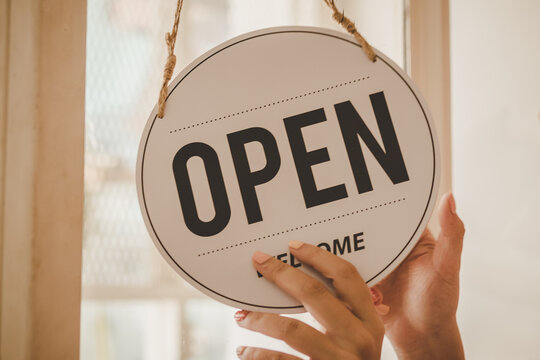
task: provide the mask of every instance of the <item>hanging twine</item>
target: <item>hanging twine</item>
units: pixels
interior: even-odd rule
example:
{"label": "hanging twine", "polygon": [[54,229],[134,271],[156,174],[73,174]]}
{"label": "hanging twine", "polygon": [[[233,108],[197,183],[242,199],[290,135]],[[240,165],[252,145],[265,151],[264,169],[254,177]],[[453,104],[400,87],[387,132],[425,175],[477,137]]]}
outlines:
{"label": "hanging twine", "polygon": [[178,29],[179,20],[182,7],[183,3],[183,0],[178,0],[173,28],[171,32],[166,33],[165,38],[168,50],[168,55],[164,69],[163,76],[163,80],[159,96],[158,105],[158,117],[163,118],[164,114],[165,106],[167,95],[167,89],[169,81],[172,77],[173,73],[176,63],[176,56],[174,55],[174,51]]}
{"label": "hanging twine", "polygon": [[333,18],[352,35],[353,35],[358,42],[362,47],[365,53],[372,62],[376,62],[376,55],[373,49],[369,43],[365,39],[357,30],[354,22],[353,22],[348,18],[344,15],[344,11],[340,12],[337,8],[333,0],[323,0],[329,8],[331,8],[333,12]]}
{"label": "hanging twine", "polygon": [[[178,29],[178,27],[183,0],[178,0],[173,28],[171,32],[166,34],[165,38],[168,50],[168,55],[164,69],[163,76],[163,80],[159,96],[158,105],[158,117],[163,119],[167,94],[167,89],[169,81],[171,80],[176,63],[176,56],[174,55],[174,51]],[[376,54],[371,46],[357,30],[355,24],[348,18],[344,15],[344,11],[340,12],[336,6],[334,0],[323,0],[326,4],[333,12],[333,18],[352,35],[353,35],[360,44],[365,53],[372,62],[376,62]]]}

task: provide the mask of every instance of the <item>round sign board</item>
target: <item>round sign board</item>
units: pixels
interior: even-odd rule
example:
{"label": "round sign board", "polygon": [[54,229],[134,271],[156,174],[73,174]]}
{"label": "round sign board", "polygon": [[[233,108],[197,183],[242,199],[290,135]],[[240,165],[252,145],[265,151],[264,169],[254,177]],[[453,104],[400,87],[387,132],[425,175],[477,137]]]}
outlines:
{"label": "round sign board", "polygon": [[154,108],[142,135],[137,164],[138,195],[146,225],[158,249],[170,265],[188,282],[211,297],[237,308],[284,313],[303,312],[301,304],[264,279],[254,269],[250,256],[258,249],[315,276],[314,271],[298,262],[288,251],[288,242],[294,239],[319,246],[353,263],[368,284],[374,284],[394,269],[410,251],[425,227],[434,205],[439,177],[438,147],[432,121],[424,101],[405,73],[394,63],[378,51],[375,63],[370,61],[353,37],[331,30],[307,27],[279,27],[252,32],[227,41],[204,54],[184,69],[169,87],[165,117],[158,119]]}

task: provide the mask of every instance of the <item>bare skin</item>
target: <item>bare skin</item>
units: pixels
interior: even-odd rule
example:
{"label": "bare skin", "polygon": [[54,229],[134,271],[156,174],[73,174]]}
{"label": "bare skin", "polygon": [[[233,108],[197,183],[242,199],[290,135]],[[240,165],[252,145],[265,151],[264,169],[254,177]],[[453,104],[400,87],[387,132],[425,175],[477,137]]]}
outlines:
{"label": "bare skin", "polygon": [[454,200],[452,194],[446,194],[441,200],[438,212],[441,230],[436,240],[428,230],[425,231],[414,249],[397,269],[374,288],[383,294],[383,303],[389,307],[388,313],[381,316],[385,326],[386,334],[392,343],[400,359],[425,359],[429,358],[446,359],[464,359],[464,353],[456,318],[459,295],[459,274],[464,232],[464,226],[457,214]]}
{"label": "bare skin", "polygon": [[[452,194],[447,194],[441,199],[438,214],[442,230],[436,240],[427,229],[413,250],[400,266],[385,279],[370,290],[356,270],[350,263],[320,248],[296,241],[290,242],[290,252],[302,262],[311,265],[325,277],[331,279],[337,295],[332,295],[322,283],[299,270],[260,252],[254,253],[253,262],[256,269],[267,279],[300,301],[327,331],[321,332],[297,320],[273,314],[240,311],[234,316],[240,326],[284,341],[297,350],[313,359],[340,359],[351,360],[380,358],[382,342],[385,331],[400,359],[464,359],[463,348],[455,317],[458,303],[460,258],[463,244],[464,227],[456,212],[455,203]],[[239,347],[237,352],[240,359],[299,359],[295,356],[259,348]]]}
{"label": "bare skin", "polygon": [[[313,359],[341,359],[346,360],[375,359],[380,357],[384,328],[382,322],[373,305],[369,289],[354,266],[348,262],[318,247],[293,240],[290,244],[290,252],[299,260],[312,266],[324,276],[332,280],[337,296],[333,295],[321,282],[299,270],[265,254],[258,252],[253,255],[253,263],[256,269],[268,280],[274,283],[283,290],[300,301],[319,323],[327,330],[323,333],[298,320],[274,314],[240,311],[236,313],[235,318],[240,326],[284,341],[293,348]],[[265,349],[248,347],[240,347],[237,352],[239,359],[299,359],[298,357]]]}

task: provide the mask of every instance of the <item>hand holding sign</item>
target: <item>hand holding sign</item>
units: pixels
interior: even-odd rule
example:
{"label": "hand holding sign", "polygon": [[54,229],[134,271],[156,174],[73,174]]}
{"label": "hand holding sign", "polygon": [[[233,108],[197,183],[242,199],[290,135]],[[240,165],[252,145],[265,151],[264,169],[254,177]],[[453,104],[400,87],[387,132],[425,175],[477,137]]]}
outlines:
{"label": "hand holding sign", "polygon": [[377,62],[369,60],[358,43],[348,35],[324,29],[300,27],[286,27],[261,30],[240,36],[214,48],[189,65],[169,87],[166,114],[159,120],[154,109],[142,136],[137,165],[137,181],[140,204],[147,228],[162,255],[176,271],[195,287],[218,300],[238,308],[279,312],[298,312],[304,309],[299,301],[266,283],[252,268],[248,257],[256,250],[261,250],[313,276],[318,276],[288,251],[287,243],[292,238],[323,248],[354,264],[368,284],[375,283],[391,272],[407,255],[426,226],[436,198],[439,174],[438,151],[433,126],[424,102],[402,69],[377,51]]}
{"label": "hand holding sign", "polygon": [[438,213],[441,230],[437,240],[427,229],[413,250],[400,266],[377,286],[384,295],[384,303],[390,307],[390,311],[382,319],[387,329],[386,333],[397,352],[403,356],[414,354],[414,358],[424,359],[440,358],[442,353],[447,359],[464,359],[463,347],[456,319],[459,294],[459,275],[464,232],[464,225],[456,213],[456,205],[452,194],[446,194],[440,201]]}
{"label": "hand holding sign", "polygon": [[[310,245],[291,241],[291,251],[297,258],[321,272],[325,277],[331,279],[336,292],[337,299],[320,283],[299,271],[261,253],[254,254],[254,266],[268,279],[301,301],[312,314],[326,329],[324,334],[297,320],[272,314],[237,312],[235,318],[240,326],[284,341],[293,348],[313,358],[344,359],[366,359],[379,358],[383,333],[380,315],[386,331],[400,358],[425,359],[437,358],[464,359],[463,347],[455,319],[459,289],[459,269],[464,229],[463,224],[456,214],[454,199],[450,193],[442,198],[439,213],[441,232],[437,242],[427,230],[404,262],[372,290],[373,306],[369,298],[369,291],[352,264]],[[260,359],[273,357],[286,359],[299,359],[294,356],[259,348],[239,347],[238,354],[241,359]]]}
{"label": "hand holding sign", "polygon": [[[323,333],[298,320],[273,314],[241,311],[235,314],[235,318],[240,326],[284,341],[293,348],[312,358],[329,359],[373,359],[380,358],[384,327],[373,305],[370,291],[354,265],[318,247],[293,240],[290,244],[291,253],[302,262],[313,267],[327,279],[331,279],[336,295],[332,294],[321,282],[292,267],[266,254],[258,252],[253,257],[254,266],[264,277],[301,302],[304,306],[325,329]],[[237,350],[240,359],[251,359],[278,358],[278,354],[269,350],[242,347]],[[280,354],[280,359],[299,359],[291,355]]]}

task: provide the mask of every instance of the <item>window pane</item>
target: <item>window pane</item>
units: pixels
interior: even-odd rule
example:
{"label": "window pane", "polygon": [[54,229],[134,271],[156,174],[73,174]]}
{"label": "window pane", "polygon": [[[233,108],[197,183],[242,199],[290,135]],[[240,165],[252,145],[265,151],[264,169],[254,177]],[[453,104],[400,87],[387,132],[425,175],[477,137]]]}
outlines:
{"label": "window pane", "polygon": [[[234,349],[238,344],[245,343],[284,349],[281,343],[239,329],[232,319],[235,310],[206,297],[181,280],[158,254],[144,226],[139,209],[134,179],[135,165],[139,139],[145,123],[157,99],[166,55],[165,32],[170,31],[176,5],[176,0],[88,0],[86,111],[85,213],[83,259],[83,296],[81,330],[81,359],[236,359]],[[323,26],[341,30],[322,1],[304,0],[198,0],[185,2],[180,25],[176,49],[178,61],[175,74],[198,56],[212,47],[236,35],[266,27],[289,25]],[[404,61],[404,11],[402,2],[393,0],[377,1],[344,0],[339,2],[371,43],[403,67]],[[302,315],[303,320],[312,321],[308,316]]]}
{"label": "window pane", "polygon": [[539,357],[540,288],[538,278],[540,271],[540,231],[538,225],[540,214],[540,32],[540,3],[536,0],[502,1],[472,1],[459,0],[451,2],[452,118],[454,185],[459,214],[463,217],[467,229],[462,262],[462,286],[459,316],[467,356],[472,359],[534,359]]}

